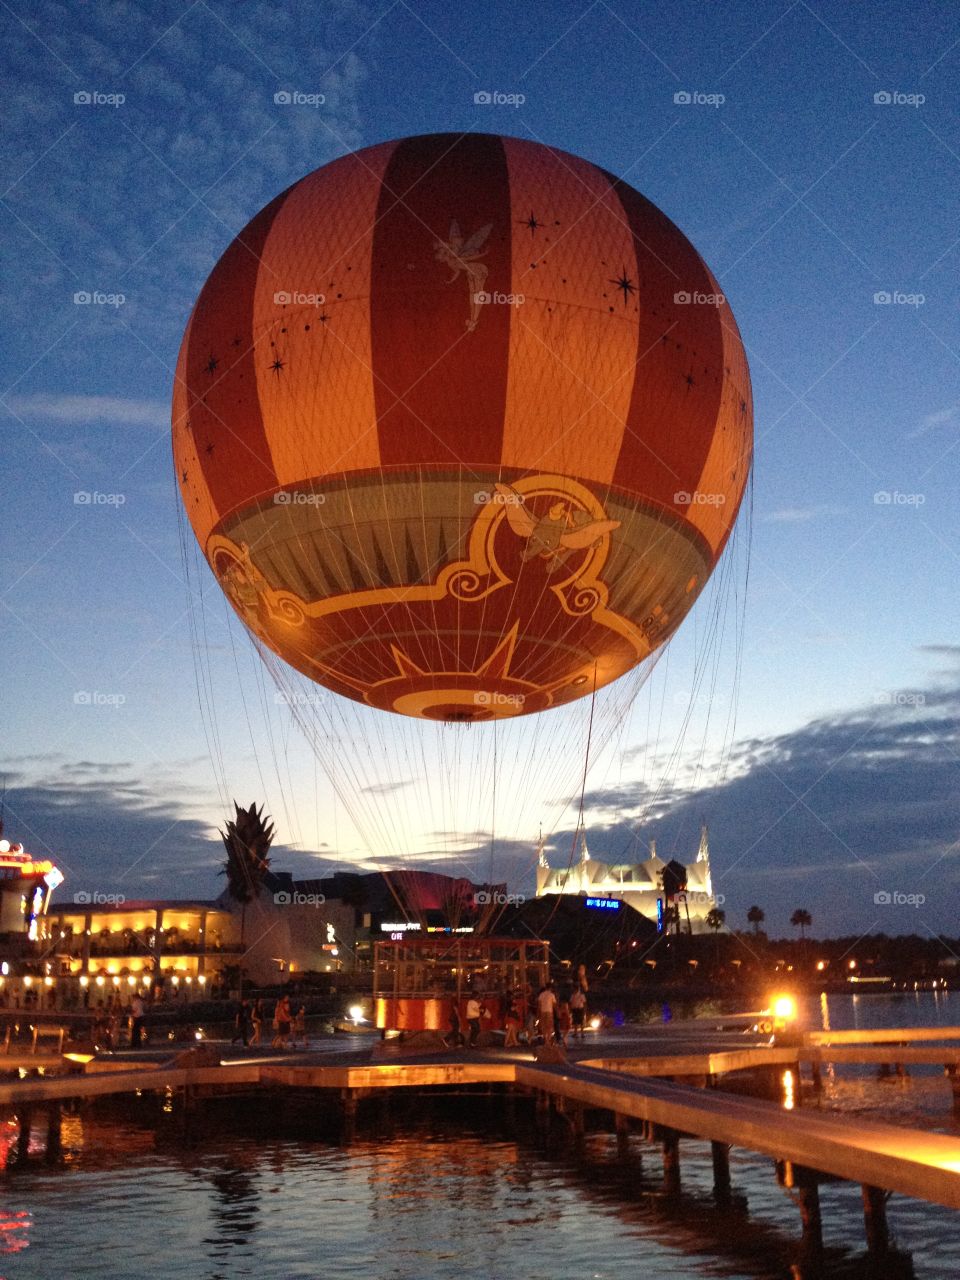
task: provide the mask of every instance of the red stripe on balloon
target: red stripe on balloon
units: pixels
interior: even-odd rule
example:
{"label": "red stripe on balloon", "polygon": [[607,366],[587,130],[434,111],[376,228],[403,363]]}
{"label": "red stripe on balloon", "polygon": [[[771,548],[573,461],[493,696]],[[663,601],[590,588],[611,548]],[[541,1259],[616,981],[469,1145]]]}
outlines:
{"label": "red stripe on balloon", "polygon": [[263,248],[273,222],[287,196],[286,190],[264,208],[230,245],[213,270],[201,294],[190,322],[185,375],[190,391],[188,422],[202,471],[214,503],[221,516],[228,514],[238,494],[248,498],[277,488],[277,480],[258,400],[255,360],[268,358],[261,349],[254,350],[253,303]]}
{"label": "red stripe on balloon", "polygon": [[723,342],[718,308],[703,301],[677,302],[677,295],[703,298],[716,288],[698,252],[661,211],[630,187],[609,174],[634,237],[639,279],[633,282],[640,304],[640,344],[627,422],[613,480],[614,487],[636,492],[685,514],[689,500],[677,502],[676,495],[694,492],[709,451],[717,420],[724,378]]}
{"label": "red stripe on balloon", "polygon": [[383,465],[488,465],[501,456],[511,313],[510,305],[472,303],[472,294],[508,295],[511,281],[511,215],[507,166],[502,142],[495,136],[440,134],[399,142],[384,175],[372,250],[371,295],[371,342],[381,460]]}

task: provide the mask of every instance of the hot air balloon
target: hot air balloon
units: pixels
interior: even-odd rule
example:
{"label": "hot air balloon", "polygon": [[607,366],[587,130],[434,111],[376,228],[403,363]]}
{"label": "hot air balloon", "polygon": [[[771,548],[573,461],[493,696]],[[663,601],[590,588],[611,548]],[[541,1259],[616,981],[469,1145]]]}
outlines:
{"label": "hot air balloon", "polygon": [[751,464],[752,414],[749,372],[735,320],[708,267],[678,228],[642,195],[601,168],[557,149],[508,136],[438,134],[385,143],[344,156],[306,176],[267,205],[232,242],[204,285],[187,326],[177,366],[173,416],[174,456],[183,502],[206,559],[239,616],[264,644],[313,681],[374,708],[441,721],[473,721],[518,716],[565,704],[607,684],[656,653],[680,625],[716,564],[735,521]]}

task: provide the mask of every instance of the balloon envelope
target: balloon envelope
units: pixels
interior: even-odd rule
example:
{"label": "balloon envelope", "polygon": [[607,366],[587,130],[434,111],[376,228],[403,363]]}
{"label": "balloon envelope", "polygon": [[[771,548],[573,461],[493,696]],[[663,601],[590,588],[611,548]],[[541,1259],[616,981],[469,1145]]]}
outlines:
{"label": "balloon envelope", "polygon": [[374,707],[438,720],[484,720],[539,711],[577,698],[646,660],[674,633],[712,571],[734,524],[751,462],[752,414],[749,374],[736,323],[707,266],[677,227],[637,191],[582,158],[507,136],[449,134],[408,138],[347,155],[305,177],[261,211],[227,249],[202,290],[184,335],[174,392],[174,454],[183,502],[207,560],[240,617],[275,653],[319,683]]}

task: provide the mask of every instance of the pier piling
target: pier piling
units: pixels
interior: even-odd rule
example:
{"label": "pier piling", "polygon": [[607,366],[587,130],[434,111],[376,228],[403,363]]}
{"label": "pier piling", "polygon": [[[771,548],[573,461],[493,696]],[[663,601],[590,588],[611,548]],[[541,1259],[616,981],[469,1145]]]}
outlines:
{"label": "pier piling", "polygon": [[864,1184],[862,1188],[863,1205],[867,1247],[869,1253],[875,1258],[882,1258],[887,1255],[889,1248],[889,1235],[886,1214],[887,1193],[879,1188]]}
{"label": "pier piling", "polygon": [[664,1192],[668,1195],[679,1195],[681,1187],[679,1147],[679,1133],[672,1129],[664,1128],[660,1130],[663,1157],[663,1184]]}
{"label": "pier piling", "polygon": [[729,1144],[712,1140],[711,1147],[714,1182],[714,1196],[718,1203],[728,1203],[731,1195],[731,1186],[729,1162]]}

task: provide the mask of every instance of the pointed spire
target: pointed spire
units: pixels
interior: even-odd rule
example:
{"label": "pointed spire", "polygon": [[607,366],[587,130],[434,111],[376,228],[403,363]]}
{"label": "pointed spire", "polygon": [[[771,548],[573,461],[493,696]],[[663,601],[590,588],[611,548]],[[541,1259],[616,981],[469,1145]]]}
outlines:
{"label": "pointed spire", "polygon": [[656,838],[651,839],[649,847],[651,859],[657,857]]}
{"label": "pointed spire", "polygon": [[701,826],[699,849],[696,860],[698,862],[709,862],[708,830],[707,826],[704,822]]}
{"label": "pointed spire", "polygon": [[537,864],[539,868],[549,869],[549,863],[545,851],[545,841],[543,835],[541,826],[538,842],[537,850],[538,860]]}
{"label": "pointed spire", "polygon": [[581,838],[581,842],[580,859],[582,865],[591,860],[587,845],[586,834],[583,832]]}

